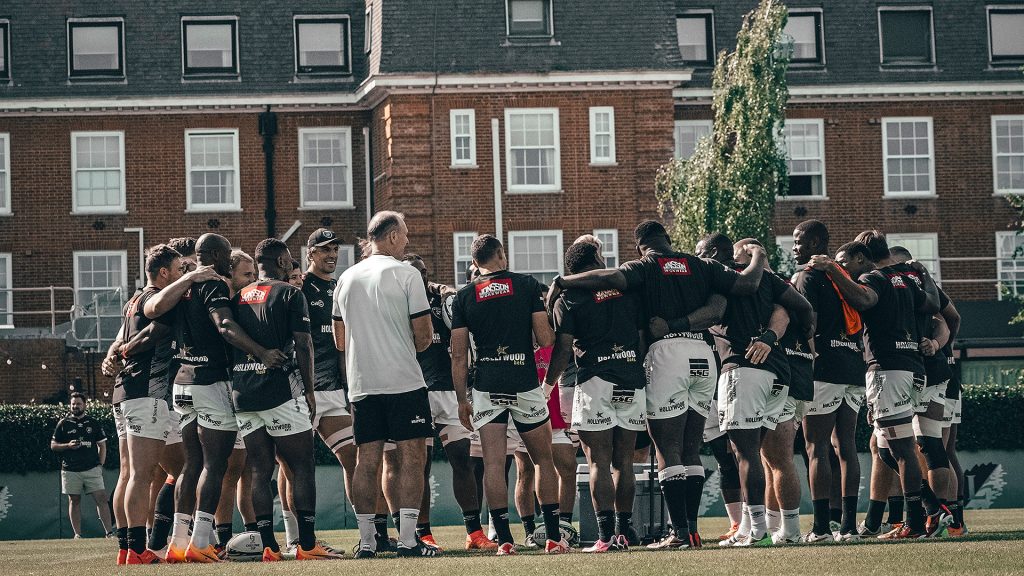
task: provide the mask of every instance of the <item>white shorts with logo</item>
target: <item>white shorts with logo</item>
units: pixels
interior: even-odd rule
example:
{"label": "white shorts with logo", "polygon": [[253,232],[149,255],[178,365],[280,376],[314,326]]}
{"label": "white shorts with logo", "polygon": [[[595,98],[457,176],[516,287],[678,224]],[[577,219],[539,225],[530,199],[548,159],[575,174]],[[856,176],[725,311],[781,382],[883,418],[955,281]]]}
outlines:
{"label": "white shorts with logo", "polygon": [[712,399],[712,409],[705,421],[703,433],[703,442],[706,443],[710,442],[725,435],[725,431],[720,428],[720,417],[721,413],[719,407],[717,395]]}
{"label": "white shorts with logo", "polygon": [[231,398],[231,384],[227,380],[206,385],[183,385],[175,384],[173,389],[175,411],[181,415],[180,426],[184,427],[194,421],[204,428],[223,431],[238,431],[238,426]]}
{"label": "white shorts with logo", "polygon": [[876,422],[881,419],[911,415],[915,411],[916,399],[924,388],[924,378],[909,371],[891,370],[871,370],[866,373],[866,400],[872,413],[873,418]]}
{"label": "white shorts with logo", "polygon": [[118,437],[122,438],[130,436],[166,441],[170,423],[169,411],[165,399],[147,398],[125,400],[114,406],[113,411]]}
{"label": "white shorts with logo", "polygon": [[182,443],[181,426],[181,415],[170,406],[169,405],[168,433],[165,441],[165,445],[173,445]]}
{"label": "white shorts with logo", "polygon": [[688,410],[692,410],[705,417],[710,413],[717,375],[717,367],[711,347],[703,341],[680,338],[660,340],[651,345],[645,360],[648,382],[646,390],[646,419],[667,419],[682,415]]}
{"label": "white shorts with logo", "polygon": [[442,446],[446,446],[450,443],[469,439],[471,432],[464,427],[459,419],[457,394],[452,390],[444,390],[440,391],[428,391],[428,400],[435,429],[442,442]]}
{"label": "white shorts with logo", "polygon": [[574,404],[577,386],[559,386],[552,392],[559,394],[559,404],[560,414],[563,421],[571,423]]}
{"label": "white shorts with logo", "polygon": [[333,391],[314,391],[314,397],[316,405],[316,413],[312,425],[313,429],[318,429],[320,424],[321,418],[328,417],[342,417],[351,416],[348,407],[347,393],[343,390],[335,390]]}
{"label": "white shorts with logo", "polygon": [[240,412],[236,414],[238,422],[239,436],[243,437],[261,428],[265,428],[269,435],[275,437],[287,436],[310,431],[312,428],[308,406],[304,398],[299,397],[289,400],[273,408],[265,410],[248,412]]}
{"label": "white shorts with logo", "polygon": [[782,411],[775,420],[775,424],[779,424],[795,420],[799,423],[805,414],[807,402],[795,399],[791,396],[787,396]]}
{"label": "white shorts with logo", "polygon": [[943,419],[943,425],[947,427],[954,424],[961,424],[961,418],[962,402],[961,398],[952,399],[947,397],[945,400],[945,409]]}
{"label": "white shorts with logo", "polygon": [[596,376],[577,384],[572,410],[571,427],[577,431],[597,432],[619,427],[626,430],[643,431],[646,427],[645,412],[647,407],[645,389],[628,390],[618,388],[611,382]]}
{"label": "white shorts with logo", "polygon": [[547,406],[547,400],[540,386],[527,391],[518,393],[484,392],[474,389],[472,393],[473,417],[473,426],[478,428],[491,422],[507,411],[511,421],[526,425],[537,424],[549,418],[549,412]]}
{"label": "white shorts with logo", "polygon": [[923,413],[927,411],[930,404],[935,403],[945,405],[946,400],[945,395],[946,387],[946,383],[942,383],[937,385],[928,385],[921,391],[915,399],[916,403],[914,409],[915,413]]}
{"label": "white shorts with logo", "polygon": [[780,381],[774,372],[755,368],[739,367],[722,374],[718,382],[718,393],[720,418],[720,428],[725,431],[732,430],[763,428],[774,430],[785,407],[789,387]]}
{"label": "white shorts with logo", "polygon": [[814,381],[813,401],[806,402],[806,416],[813,416],[830,414],[836,411],[844,404],[856,412],[863,406],[865,399],[865,388],[858,385],[835,384],[822,381]]}

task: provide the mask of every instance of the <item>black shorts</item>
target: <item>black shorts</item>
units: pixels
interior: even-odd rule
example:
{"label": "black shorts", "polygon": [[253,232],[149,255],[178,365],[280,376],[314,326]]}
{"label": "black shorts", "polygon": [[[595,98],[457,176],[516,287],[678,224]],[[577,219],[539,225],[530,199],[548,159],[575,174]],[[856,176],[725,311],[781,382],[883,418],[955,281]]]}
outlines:
{"label": "black shorts", "polygon": [[354,440],[357,445],[378,441],[399,441],[433,437],[433,427],[427,389],[422,388],[408,392],[395,394],[384,394],[370,395],[351,404]]}

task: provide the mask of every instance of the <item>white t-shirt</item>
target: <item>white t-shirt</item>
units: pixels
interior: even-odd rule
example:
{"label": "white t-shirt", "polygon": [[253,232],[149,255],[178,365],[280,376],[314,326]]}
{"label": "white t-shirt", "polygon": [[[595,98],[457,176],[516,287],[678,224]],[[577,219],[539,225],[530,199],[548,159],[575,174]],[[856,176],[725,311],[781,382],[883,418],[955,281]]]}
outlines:
{"label": "white t-shirt", "polygon": [[389,256],[372,255],[346,270],[342,275],[335,291],[333,317],[345,323],[345,355],[349,400],[355,403],[369,395],[402,393],[426,387],[416,355],[411,319],[431,313],[421,275],[416,269]]}

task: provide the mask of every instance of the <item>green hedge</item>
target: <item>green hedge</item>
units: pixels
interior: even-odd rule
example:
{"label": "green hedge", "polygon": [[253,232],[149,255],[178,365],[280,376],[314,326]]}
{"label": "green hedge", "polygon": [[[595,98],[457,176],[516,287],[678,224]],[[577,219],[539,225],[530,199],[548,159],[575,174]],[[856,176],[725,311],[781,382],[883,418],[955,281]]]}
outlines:
{"label": "green hedge", "polygon": [[[963,451],[991,450],[1024,450],[1024,385],[999,386],[983,385],[967,385],[964,390],[963,421],[959,429],[958,446]],[[67,405],[28,405],[0,404],[0,437],[5,440],[0,446],[0,473],[21,473],[59,469],[59,460],[48,446],[58,420],[68,413]],[[116,469],[118,465],[118,448],[110,404],[90,402],[86,410],[103,428],[109,438],[106,468]],[[318,464],[333,464],[337,461],[321,441],[316,441],[316,459]],[[870,432],[862,416],[862,425],[858,427],[858,446],[861,451],[867,451]],[[442,457],[443,451],[436,448],[441,443],[435,439],[435,458]]]}

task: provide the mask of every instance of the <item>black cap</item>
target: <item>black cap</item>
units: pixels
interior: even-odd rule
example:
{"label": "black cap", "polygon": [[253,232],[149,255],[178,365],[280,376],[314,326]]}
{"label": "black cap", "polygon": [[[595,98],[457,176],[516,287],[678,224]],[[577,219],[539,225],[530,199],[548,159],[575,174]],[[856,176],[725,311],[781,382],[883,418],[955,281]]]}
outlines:
{"label": "black cap", "polygon": [[324,246],[336,243],[340,245],[341,241],[331,230],[324,228],[317,228],[309,237],[307,241],[307,247],[311,248],[319,246]]}

